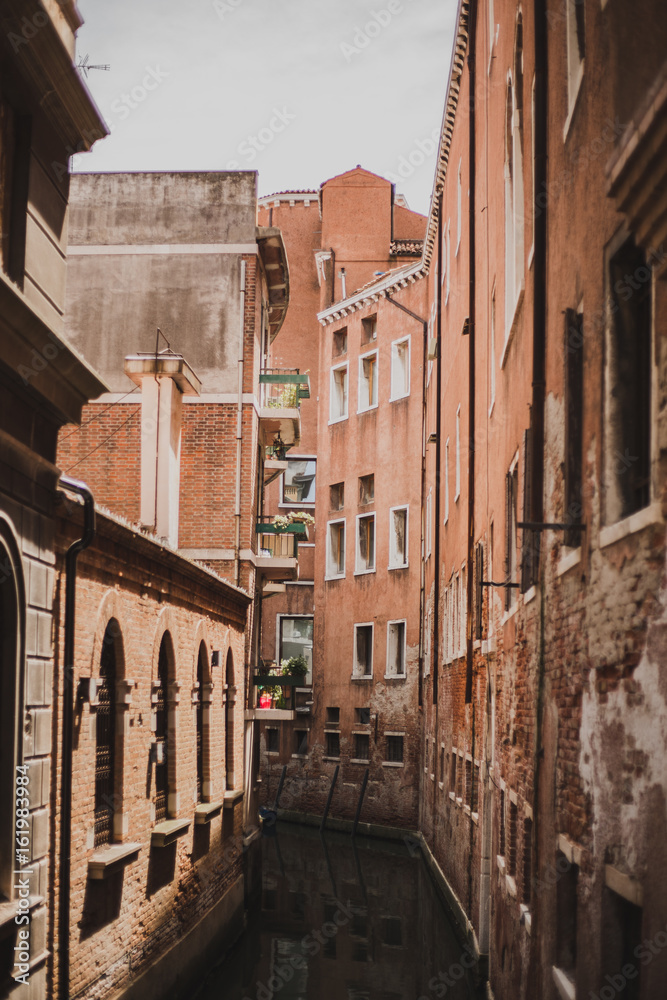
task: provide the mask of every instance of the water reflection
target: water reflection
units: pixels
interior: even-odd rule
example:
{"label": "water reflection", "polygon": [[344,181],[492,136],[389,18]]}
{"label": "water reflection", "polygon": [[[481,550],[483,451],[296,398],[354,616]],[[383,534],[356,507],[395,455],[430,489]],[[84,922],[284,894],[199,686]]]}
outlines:
{"label": "water reflection", "polygon": [[467,967],[473,963],[456,939],[420,855],[403,845],[331,833],[322,838],[316,830],[280,824],[275,835],[261,841],[261,891],[250,908],[247,932],[226,959],[209,974],[196,1000],[431,1000],[442,997],[469,1000],[474,996]]}

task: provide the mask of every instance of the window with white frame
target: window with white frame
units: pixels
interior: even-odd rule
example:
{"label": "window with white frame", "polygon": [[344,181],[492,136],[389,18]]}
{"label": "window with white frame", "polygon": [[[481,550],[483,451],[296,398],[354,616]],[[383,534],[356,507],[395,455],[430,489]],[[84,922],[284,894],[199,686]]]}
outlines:
{"label": "window with white frame", "polygon": [[354,651],[353,674],[356,677],[371,677],[373,670],[373,635],[374,627],[372,623],[365,623],[363,624],[355,624],[354,629]]}
{"label": "window with white frame", "polygon": [[281,504],[289,506],[298,505],[315,505],[316,459],[313,457],[289,457],[288,462],[288,467],[282,478],[282,497]]}
{"label": "window with white frame", "polygon": [[494,0],[488,0],[488,22],[489,44],[489,58],[491,58],[495,36]]}
{"label": "window with white frame", "polygon": [[448,663],[450,659],[450,651],[449,630],[451,609],[450,604],[450,589],[448,585],[444,590],[443,597],[443,627],[442,644],[443,662]]}
{"label": "window with white frame", "polygon": [[403,398],[410,394],[410,338],[406,337],[400,340],[392,342],[391,349],[391,400]]}
{"label": "window with white frame", "polygon": [[456,442],[455,465],[455,493],[454,500],[457,502],[460,496],[461,482],[461,459],[460,436],[460,412],[461,408],[459,404],[457,409],[456,418]]}
{"label": "window with white frame", "polygon": [[585,0],[566,0],[567,63],[568,110],[571,112],[577,96],[584,69],[585,43]]}
{"label": "window with white frame", "polygon": [[406,620],[401,620],[387,622],[387,656],[386,675],[392,677],[404,677],[406,673]]}
{"label": "window with white frame", "polygon": [[509,339],[515,313],[524,282],[524,215],[522,111],[518,86],[510,75],[508,83],[506,106],[505,153],[505,341]]}
{"label": "window with white frame", "polygon": [[447,437],[445,444],[444,478],[444,524],[447,524],[449,519],[449,469],[450,447],[450,439]]}
{"label": "window with white frame", "polygon": [[490,312],[489,337],[490,337],[489,352],[489,374],[490,392],[489,415],[491,412],[495,403],[496,385],[496,353],[495,338],[496,316],[496,289],[494,284],[491,301]]}
{"label": "window with white frame", "polygon": [[359,364],[358,413],[376,407],[378,402],[378,354],[376,350],[360,357]]}
{"label": "window with white frame", "polygon": [[346,525],[345,518],[327,523],[326,579],[341,578],[345,576],[345,531]]}
{"label": "window with white frame", "polygon": [[295,657],[303,656],[309,669],[303,679],[304,686],[312,684],[313,634],[314,617],[305,615],[290,616],[279,614],[277,618],[277,662],[280,663],[284,659],[288,660]]}
{"label": "window with white frame", "polygon": [[426,499],[424,515],[424,537],[425,559],[429,558],[431,554],[432,540],[432,490],[430,487]]}
{"label": "window with white frame", "polygon": [[408,506],[390,508],[389,514],[390,526],[389,563],[389,569],[405,568],[408,564]]}
{"label": "window with white frame", "polygon": [[375,571],[375,513],[363,515],[357,515],[356,522],[356,555],[355,570],[357,574]]}
{"label": "window with white frame", "polygon": [[453,659],[458,655],[458,639],[460,627],[460,606],[459,602],[460,596],[460,588],[458,575],[453,575],[451,583],[451,631],[450,658]]}
{"label": "window with white frame", "polygon": [[456,254],[457,256],[460,247],[462,230],[462,162],[460,158],[459,162],[457,176],[457,237]]}
{"label": "window with white frame", "polygon": [[348,363],[331,368],[330,387],[330,422],[334,422],[348,417]]}
{"label": "window with white frame", "polygon": [[446,234],[446,302],[448,301],[450,290],[451,251],[450,228],[450,223],[448,220]]}
{"label": "window with white frame", "polygon": [[466,634],[467,612],[466,568],[463,567],[459,576],[459,607],[460,611],[459,616],[459,633],[457,638],[458,654],[460,656],[464,655],[466,650]]}

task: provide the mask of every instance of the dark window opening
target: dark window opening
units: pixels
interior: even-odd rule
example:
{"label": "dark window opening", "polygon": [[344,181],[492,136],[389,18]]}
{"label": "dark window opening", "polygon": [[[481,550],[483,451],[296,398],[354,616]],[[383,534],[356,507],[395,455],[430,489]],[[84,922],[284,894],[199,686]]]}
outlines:
{"label": "dark window opening", "polygon": [[326,712],[326,722],[329,724],[338,724],[340,720],[340,707],[327,707]]}
{"label": "dark window opening", "polygon": [[196,743],[197,765],[197,801],[202,802],[204,798],[205,768],[205,745],[203,691],[206,676],[205,651],[204,642],[200,644],[197,667],[198,699],[196,709]]}
{"label": "dark window opening", "polygon": [[[564,468],[564,523],[576,525],[581,524],[582,506],[583,418],[583,315],[569,308],[565,314],[565,445]],[[564,535],[564,545],[571,547],[577,547],[582,543],[579,531],[567,530]]]}
{"label": "dark window opening", "polygon": [[365,476],[359,477],[359,505],[366,505],[374,500],[374,474],[370,474]]}
{"label": "dark window opening", "polygon": [[307,755],[308,751],[308,730],[294,730],[294,745],[295,749],[294,751],[296,755],[303,756]]}
{"label": "dark window opening", "polygon": [[356,647],[355,653],[356,657],[356,674],[359,676],[370,676],[372,672],[372,661],[373,627],[370,625],[358,625],[356,629],[355,643]]}
{"label": "dark window opening", "polygon": [[279,752],[279,730],[276,728],[266,728],[266,744],[267,752],[275,753]]}
{"label": "dark window opening", "polygon": [[527,905],[530,904],[531,892],[532,870],[532,819],[526,818],[523,825],[523,862],[522,885],[522,902]]}
{"label": "dark window opening", "polygon": [[402,926],[400,917],[384,917],[382,920],[382,937],[384,944],[391,946],[398,947],[402,947]]}
{"label": "dark window opening", "polygon": [[558,967],[568,972],[573,972],[576,966],[577,954],[577,916],[578,878],[579,870],[577,865],[569,863],[565,855],[559,852],[556,861],[556,867],[559,877],[557,884],[557,924],[556,963]]}
{"label": "dark window opening", "polygon": [[404,737],[401,735],[395,735],[391,736],[387,736],[387,761],[395,763],[403,763],[404,745]]}
{"label": "dark window opening", "polygon": [[158,676],[157,699],[155,707],[156,723],[155,735],[156,741],[155,789],[155,819],[157,823],[166,820],[168,807],[168,759],[169,751],[168,728],[168,667],[167,640],[165,635],[162,640],[160,647],[158,663]]}
{"label": "dark window opening", "polygon": [[116,659],[115,646],[117,631],[116,621],[112,621],[107,626],[102,645],[100,664],[100,684],[96,714],[95,812],[94,827],[94,843],[95,847],[111,843],[113,836],[115,758],[116,712]]}
{"label": "dark window opening", "polygon": [[517,828],[518,814],[517,805],[510,801],[509,808],[508,841],[507,873],[514,878],[516,875],[517,849]]}
{"label": "dark window opening", "polygon": [[602,924],[602,973],[600,987],[608,981],[606,977],[615,977],[627,965],[633,966],[640,974],[635,978],[627,977],[623,991],[624,1000],[639,1000],[641,993],[641,963],[637,961],[637,949],[642,945],[642,908],[630,902],[608,888],[604,889]]}
{"label": "dark window opening", "polygon": [[367,344],[373,342],[377,339],[377,316],[375,315],[362,320],[362,329],[361,344]]}
{"label": "dark window opening", "polygon": [[325,756],[333,758],[340,758],[340,735],[336,732],[326,732],[325,735],[326,745],[325,752]]}
{"label": "dark window opening", "polygon": [[330,509],[333,511],[337,511],[343,509],[344,505],[344,483],[339,483],[330,485]]}
{"label": "dark window opening", "polygon": [[370,724],[370,707],[361,707],[355,709],[357,721],[360,724]]}
{"label": "dark window opening", "polygon": [[354,753],[355,759],[369,761],[369,734],[355,734],[354,738],[355,742],[355,748]]}
{"label": "dark window opening", "polygon": [[651,406],[651,269],[647,266],[645,252],[636,246],[632,239],[628,239],[610,260],[611,306],[611,335],[609,365],[610,397],[609,429],[612,447],[606,451],[615,481],[617,516],[623,518],[648,505],[650,501]]}
{"label": "dark window opening", "polygon": [[343,328],[333,332],[332,355],[335,358],[347,352],[347,328]]}

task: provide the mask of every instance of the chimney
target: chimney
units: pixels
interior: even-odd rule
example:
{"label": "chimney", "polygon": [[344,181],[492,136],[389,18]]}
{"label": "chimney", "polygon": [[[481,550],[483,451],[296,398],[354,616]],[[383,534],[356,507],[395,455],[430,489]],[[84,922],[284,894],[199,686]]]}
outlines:
{"label": "chimney", "polygon": [[136,354],[125,357],[124,371],[141,389],[142,412],[141,427],[141,494],[140,517],[142,526],[148,528],[174,548],[178,547],[180,468],[182,395],[200,395],[201,383],[183,357],[169,351],[159,354]]}

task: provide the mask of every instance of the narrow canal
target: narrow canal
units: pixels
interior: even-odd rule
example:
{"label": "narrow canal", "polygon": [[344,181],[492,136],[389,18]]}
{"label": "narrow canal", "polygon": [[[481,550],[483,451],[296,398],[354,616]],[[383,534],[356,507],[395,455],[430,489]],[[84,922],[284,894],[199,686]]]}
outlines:
{"label": "narrow canal", "polygon": [[273,836],[264,836],[256,849],[261,858],[261,888],[250,903],[247,928],[241,939],[216,967],[202,972],[202,981],[188,994],[195,1000],[431,1000],[445,996],[454,1000],[471,1000],[475,997],[469,968],[475,962],[458,941],[419,851],[413,843],[378,841],[331,832],[322,837],[317,830],[279,823]]}

